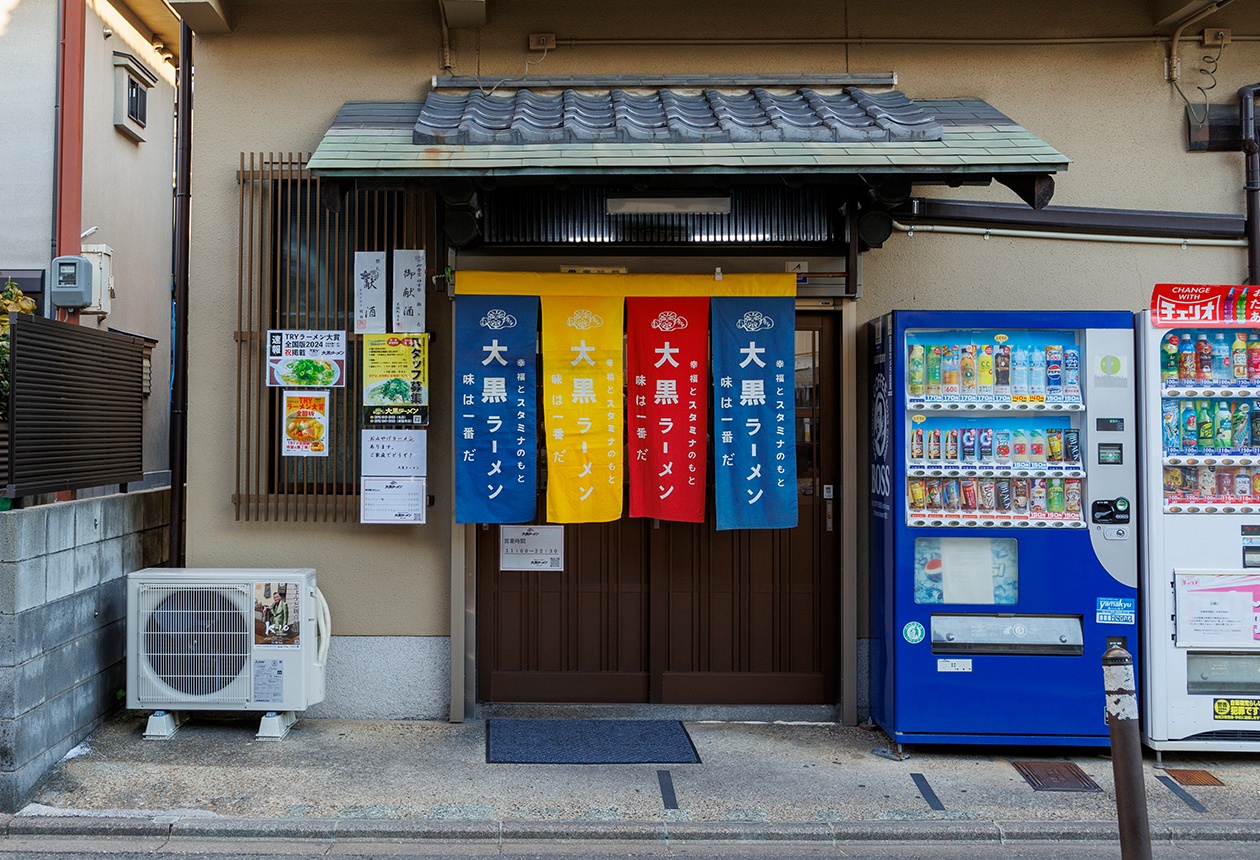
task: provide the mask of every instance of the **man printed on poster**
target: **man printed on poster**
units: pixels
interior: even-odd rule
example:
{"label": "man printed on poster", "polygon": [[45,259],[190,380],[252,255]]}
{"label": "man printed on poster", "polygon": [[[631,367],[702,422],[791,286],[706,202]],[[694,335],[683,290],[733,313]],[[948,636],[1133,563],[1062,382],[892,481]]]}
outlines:
{"label": "man printed on poster", "polygon": [[296,648],[300,646],[299,583],[255,583],[254,606],[254,646],[290,648]]}

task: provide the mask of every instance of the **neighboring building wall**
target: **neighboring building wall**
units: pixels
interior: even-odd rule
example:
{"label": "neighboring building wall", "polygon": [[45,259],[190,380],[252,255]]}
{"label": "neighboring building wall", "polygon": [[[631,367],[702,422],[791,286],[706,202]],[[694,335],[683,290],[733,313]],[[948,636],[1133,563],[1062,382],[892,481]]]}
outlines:
{"label": "neighboring building wall", "polygon": [[[124,330],[158,340],[152,354],[152,393],[145,403],[144,467],[147,485],[170,483],[168,462],[173,208],[175,70],[154,50],[148,34],[131,13],[104,0],[87,0],[84,76],[83,184],[81,232],[96,228],[82,242],[112,247],[116,294],[108,318],[82,317],[85,325]],[[0,251],[0,269],[37,269],[45,271],[46,285],[53,252],[53,236],[59,23],[58,0],[24,0],[0,6],[0,64],[5,82],[0,87]],[[130,54],[159,78],[148,94],[148,118],[145,143],[135,143],[114,129],[115,50]]]}
{"label": "neighboring building wall", "polygon": [[[168,450],[171,335],[175,69],[156,52],[147,33],[141,31],[105,0],[89,0],[85,45],[84,150],[82,231],[98,228],[82,241],[111,247],[115,290],[109,315],[103,318],[84,317],[83,324],[117,329],[158,340],[152,352],[152,392],[145,402],[144,468],[150,484],[170,483]],[[156,84],[147,91],[147,119],[143,142],[133,141],[114,128],[115,98],[115,52],[129,54],[158,78]]]}
{"label": "neighboring building wall", "polygon": [[0,512],[0,811],[13,812],[22,805],[39,779],[122,702],[126,679],[126,573],[166,562],[169,513],[169,490],[154,490]]}
{"label": "neighboring building wall", "polygon": [[19,3],[0,6],[0,65],[4,79],[0,94],[0,180],[0,273],[7,269],[47,269],[52,249],[55,115],[57,68],[58,0],[25,0]]}
{"label": "neighboring building wall", "polygon": [[[1242,159],[1237,153],[1186,154],[1183,103],[1162,77],[1164,47],[1151,41],[1080,46],[873,45],[609,46],[562,47],[545,55],[525,50],[529,32],[578,37],[716,37],[921,36],[964,38],[1147,35],[1152,27],[1149,3],[1060,2],[1048,24],[1043,3],[882,3],[877,0],[803,3],[771,7],[747,0],[691,5],[658,1],[601,5],[593,17],[589,3],[491,4],[487,28],[452,33],[454,73],[480,76],[488,91],[504,78],[528,75],[683,73],[706,74],[897,72],[900,88],[913,98],[982,97],[1074,159],[1073,168],[1059,178],[1055,204],[1241,213]],[[314,566],[330,603],[336,632],[353,636],[440,637],[448,635],[451,550],[450,430],[445,351],[433,353],[433,425],[430,429],[430,491],[438,497],[427,526],[394,527],[296,522],[238,522],[232,507],[234,448],[237,192],[233,179],[241,152],[310,152],[346,100],[418,100],[441,61],[436,8],[408,3],[309,3],[234,5],[232,33],[197,38],[197,132],[194,143],[189,507],[189,562],[199,565]],[[865,255],[865,295],[854,308],[862,321],[894,308],[1142,308],[1157,281],[1236,282],[1245,274],[1243,250],[919,235],[894,235],[885,248]],[[1224,101],[1260,67],[1260,43],[1237,42],[1222,57],[1214,100]],[[918,194],[1015,202],[1005,188],[916,188]],[[1209,22],[1241,32],[1260,32],[1260,12],[1231,8]],[[434,296],[428,315],[439,344],[449,343],[449,307]],[[1201,49],[1182,52],[1191,93]],[[440,668],[399,666],[417,677],[444,677]],[[386,689],[375,692],[381,708],[393,708]],[[531,269],[539,262],[522,257],[518,268]]]}

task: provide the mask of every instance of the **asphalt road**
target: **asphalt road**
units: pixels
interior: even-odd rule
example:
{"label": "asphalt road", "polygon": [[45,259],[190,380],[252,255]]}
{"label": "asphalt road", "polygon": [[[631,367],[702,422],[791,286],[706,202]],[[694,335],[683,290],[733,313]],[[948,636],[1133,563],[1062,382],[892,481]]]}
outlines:
{"label": "asphalt road", "polygon": [[[30,860],[65,860],[68,856],[88,860],[133,860],[167,856],[190,860],[266,860],[334,857],[343,860],[382,858],[437,860],[494,857],[504,860],[573,860],[577,858],[702,858],[706,860],[747,860],[766,857],[776,860],[814,860],[823,856],[852,860],[1121,860],[1119,843],[1086,841],[997,843],[993,842],[857,842],[832,845],[767,842],[632,843],[603,841],[574,841],[535,843],[458,842],[454,843],[344,843],[242,840],[161,840],[12,837],[0,841],[0,858]],[[1260,854],[1260,842],[1199,841],[1182,844],[1158,843],[1153,846],[1152,860],[1252,860]]]}

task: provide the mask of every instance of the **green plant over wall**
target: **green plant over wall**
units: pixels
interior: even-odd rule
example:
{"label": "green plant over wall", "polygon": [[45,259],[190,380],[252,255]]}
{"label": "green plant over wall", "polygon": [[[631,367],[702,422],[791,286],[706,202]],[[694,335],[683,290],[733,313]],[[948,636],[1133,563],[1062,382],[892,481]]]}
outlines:
{"label": "green plant over wall", "polygon": [[10,327],[9,316],[10,312],[33,314],[37,306],[34,300],[24,295],[18,286],[11,278],[7,278],[3,287],[0,291],[0,421],[7,420],[10,380]]}

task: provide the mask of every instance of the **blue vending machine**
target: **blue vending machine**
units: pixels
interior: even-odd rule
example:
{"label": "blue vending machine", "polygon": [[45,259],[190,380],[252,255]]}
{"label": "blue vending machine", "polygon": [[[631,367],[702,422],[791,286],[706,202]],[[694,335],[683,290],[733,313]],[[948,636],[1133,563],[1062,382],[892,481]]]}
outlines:
{"label": "blue vending machine", "polygon": [[1108,744],[1101,654],[1113,643],[1137,654],[1137,477],[1134,315],[1127,312],[943,312],[896,311],[871,323],[871,506],[872,716],[894,742],[1088,746]]}

